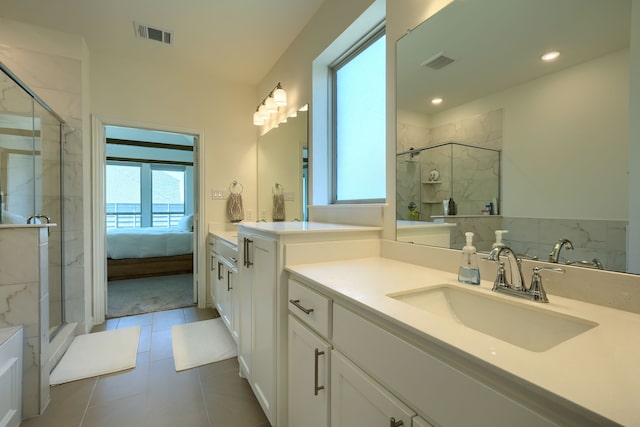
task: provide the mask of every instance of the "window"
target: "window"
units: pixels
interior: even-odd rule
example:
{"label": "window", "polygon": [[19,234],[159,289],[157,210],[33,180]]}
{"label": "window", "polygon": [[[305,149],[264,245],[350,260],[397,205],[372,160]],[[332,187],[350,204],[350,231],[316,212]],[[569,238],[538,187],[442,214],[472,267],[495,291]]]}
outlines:
{"label": "window", "polygon": [[385,163],[386,139],[386,49],[384,28],[378,28],[361,43],[355,46],[340,59],[331,66],[333,93],[333,203],[380,202],[385,201],[386,189],[386,167]]}
{"label": "window", "polygon": [[191,166],[166,165],[162,164],[119,161],[108,161],[106,168],[106,206],[107,228],[168,227],[176,227],[186,211],[185,194],[187,170]]}
{"label": "window", "polygon": [[108,163],[106,167],[106,210],[107,228],[130,228],[141,227],[142,220],[141,215],[141,164]]}
{"label": "window", "polygon": [[185,167],[155,166],[152,169],[152,227],[176,227],[185,213]]}

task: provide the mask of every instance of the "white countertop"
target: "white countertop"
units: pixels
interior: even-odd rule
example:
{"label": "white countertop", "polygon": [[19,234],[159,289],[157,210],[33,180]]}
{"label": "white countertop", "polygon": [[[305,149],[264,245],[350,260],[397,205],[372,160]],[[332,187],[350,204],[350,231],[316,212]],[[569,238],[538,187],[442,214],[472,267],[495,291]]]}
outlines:
{"label": "white countertop", "polygon": [[[545,305],[491,292],[492,282],[484,279],[479,287],[459,284],[456,274],[377,257],[345,261],[294,265],[287,265],[286,270],[301,276],[338,302],[343,299],[378,315],[383,319],[425,338],[443,342],[460,350],[467,355],[494,366],[496,371],[508,377],[515,376],[622,425],[638,425],[640,421],[640,315],[556,296],[549,295],[550,303]],[[537,307],[593,321],[600,325],[543,352],[529,351],[386,296],[388,294],[420,288],[434,287],[446,283]]]}
{"label": "white countertop", "polygon": [[237,230],[235,231],[210,231],[209,233],[212,235],[219,237],[232,244],[236,246],[237,246],[238,242],[238,234]]}
{"label": "white countertop", "polygon": [[328,223],[293,221],[287,222],[241,222],[236,225],[253,229],[268,232],[275,234],[290,234],[312,232],[340,232],[363,231],[369,230],[372,231],[378,231],[382,228],[377,227],[350,225]]}
{"label": "white countertop", "polygon": [[458,225],[454,223],[438,222],[417,221],[411,220],[397,220],[396,223],[398,229],[409,229],[416,228],[414,229],[437,228],[454,228]]}

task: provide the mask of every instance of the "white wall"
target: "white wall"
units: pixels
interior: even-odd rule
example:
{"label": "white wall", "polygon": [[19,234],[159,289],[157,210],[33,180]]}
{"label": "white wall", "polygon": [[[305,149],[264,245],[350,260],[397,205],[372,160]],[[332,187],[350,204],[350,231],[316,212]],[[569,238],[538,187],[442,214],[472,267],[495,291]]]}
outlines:
{"label": "white wall", "polygon": [[504,109],[502,214],[510,217],[626,220],[628,213],[627,183],[628,179],[626,166],[629,122],[628,109],[629,54],[627,50],[622,50],[506,90],[431,117],[431,127],[454,122],[500,108]]}
{"label": "white wall", "polygon": [[255,214],[257,201],[256,174],[256,148],[257,133],[251,116],[255,106],[255,87],[218,80],[194,69],[173,64],[159,65],[115,57],[92,51],[91,66],[91,111],[105,123],[121,124],[125,122],[138,127],[169,130],[202,135],[200,143],[204,149],[205,159],[201,168],[204,174],[205,199],[203,224],[215,222],[228,222],[225,200],[212,200],[210,196],[213,189],[227,190],[231,181],[236,180],[244,185],[243,199],[245,210],[251,210]]}

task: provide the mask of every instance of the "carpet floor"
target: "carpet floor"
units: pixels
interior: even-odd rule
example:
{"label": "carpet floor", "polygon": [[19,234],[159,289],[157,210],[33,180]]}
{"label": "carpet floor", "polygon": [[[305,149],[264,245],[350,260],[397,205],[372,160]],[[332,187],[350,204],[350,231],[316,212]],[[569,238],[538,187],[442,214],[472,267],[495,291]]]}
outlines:
{"label": "carpet floor", "polygon": [[159,311],[187,307],[194,304],[193,291],[193,274],[179,274],[175,275],[135,279],[109,281],[107,285],[108,298],[107,317],[112,318]]}

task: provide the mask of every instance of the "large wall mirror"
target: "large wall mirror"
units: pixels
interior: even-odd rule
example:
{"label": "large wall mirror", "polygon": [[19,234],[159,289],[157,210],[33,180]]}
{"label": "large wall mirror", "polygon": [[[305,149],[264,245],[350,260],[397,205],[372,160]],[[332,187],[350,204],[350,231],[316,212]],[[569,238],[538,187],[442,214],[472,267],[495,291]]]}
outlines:
{"label": "large wall mirror", "polygon": [[[557,262],[617,271],[627,271],[628,184],[627,164],[629,132],[629,51],[631,0],[455,0],[397,41],[397,240],[460,249],[465,231],[475,232],[478,250],[489,250],[497,229],[509,230],[503,239],[520,255],[547,261],[555,242],[568,238],[573,250],[564,245]],[[465,166],[451,173],[445,163],[436,164],[432,148],[449,144],[467,148]],[[459,209],[457,215],[446,214],[444,201],[452,197]],[[561,54],[555,60],[544,62],[541,55],[555,50]],[[491,150],[499,155],[491,160],[478,155]],[[458,179],[462,191],[456,192],[447,187]],[[434,98],[442,98],[439,104],[431,103]]]}
{"label": "large wall mirror", "polygon": [[287,121],[270,130],[259,138],[258,143],[258,221],[307,221],[308,191],[308,111],[298,111],[295,117],[289,117]]}

